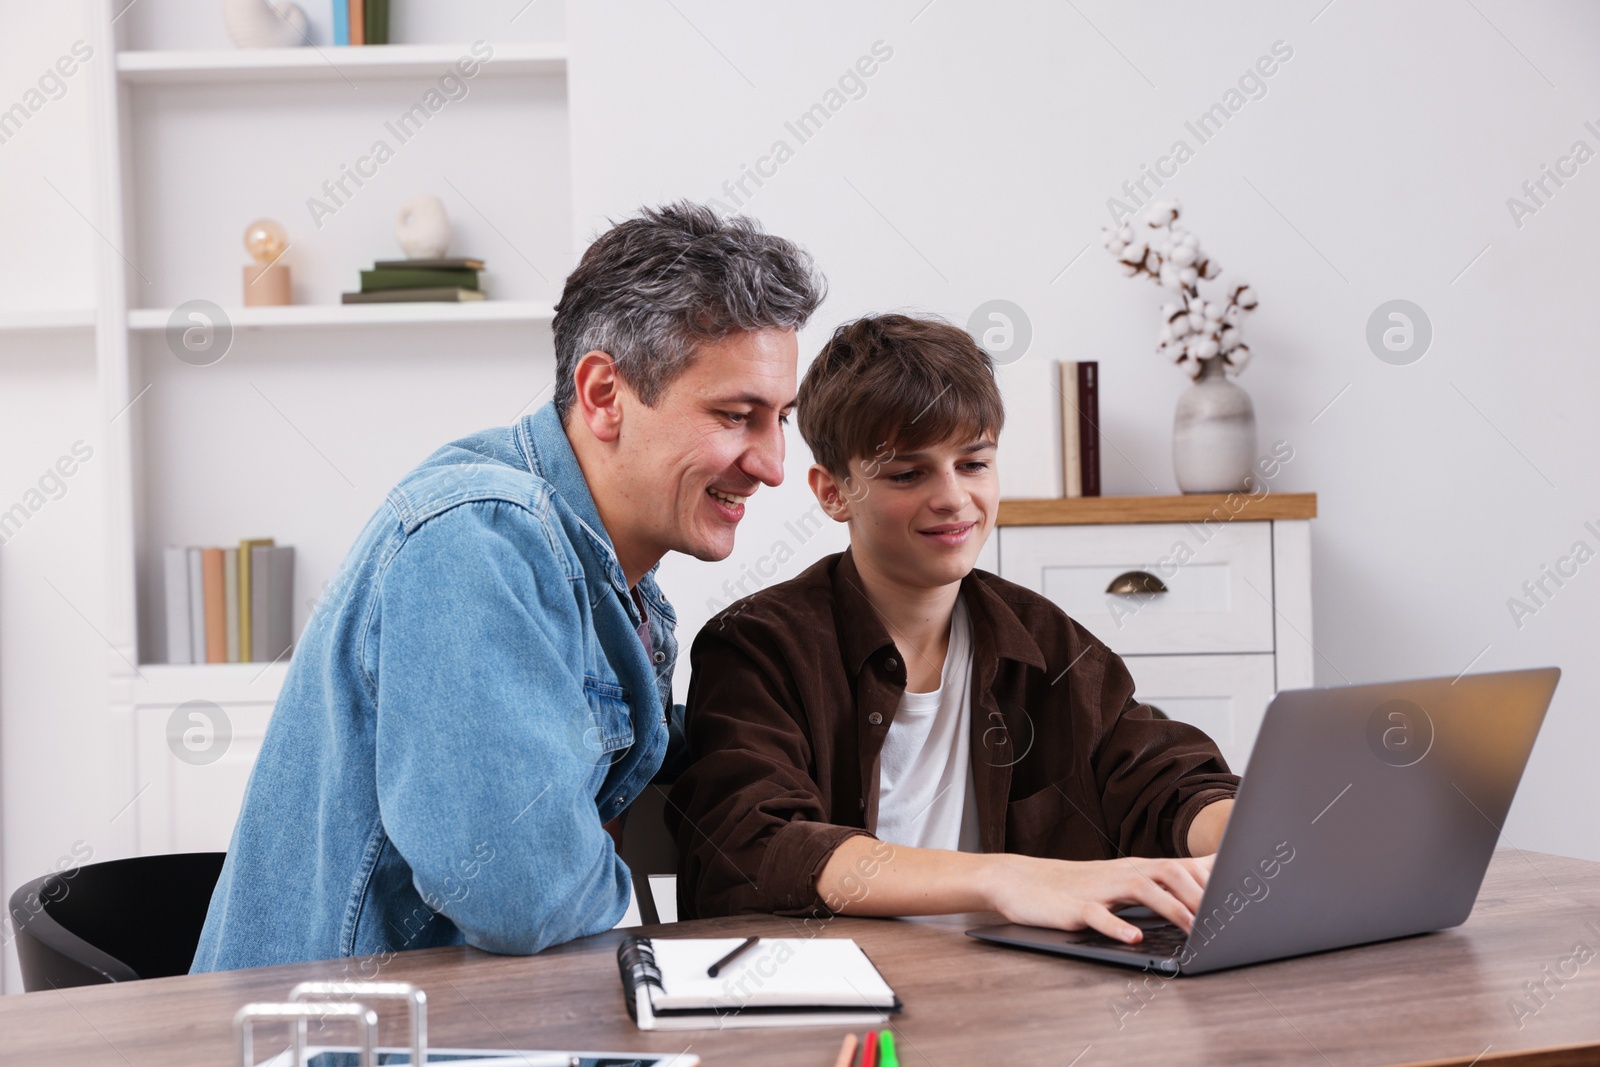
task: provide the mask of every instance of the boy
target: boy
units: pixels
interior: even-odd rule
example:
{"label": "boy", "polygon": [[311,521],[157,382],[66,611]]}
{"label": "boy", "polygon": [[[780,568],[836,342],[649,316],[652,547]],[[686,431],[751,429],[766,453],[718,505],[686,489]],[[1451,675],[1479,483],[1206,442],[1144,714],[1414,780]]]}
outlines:
{"label": "boy", "polygon": [[849,526],[851,548],[724,610],[694,641],[687,724],[692,764],[672,790],[667,818],[680,850],[680,918],[747,912],[907,915],[994,910],[1015,923],[1099,931],[1135,943],[1141,933],[1111,909],[1141,903],[1187,930],[1191,924],[1238,785],[1213,743],[1194,727],[1156,718],[1136,697],[1123,661],[1043,597],[973,567],[998,510],[995,446],[1004,415],[989,358],[962,330],[941,321],[890,314],[840,326],[810,367],[797,395],[801,432],[815,455],[808,482],[827,515]]}

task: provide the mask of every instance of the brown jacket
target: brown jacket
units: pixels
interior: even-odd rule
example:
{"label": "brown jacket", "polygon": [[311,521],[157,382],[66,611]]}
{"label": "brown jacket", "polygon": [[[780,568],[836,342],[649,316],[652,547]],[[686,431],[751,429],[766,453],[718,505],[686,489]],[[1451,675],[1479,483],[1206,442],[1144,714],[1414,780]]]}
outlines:
{"label": "brown jacket", "polygon": [[[866,597],[850,551],[822,559],[795,578],[736,603],[710,621],[693,642],[687,723],[690,765],[671,789],[666,818],[679,846],[679,918],[755,912],[802,914],[817,908],[816,880],[835,848],[850,836],[870,833],[877,824],[880,752],[907,678],[898,649]],[[971,756],[983,849],[1083,861],[1126,855],[1184,856],[1191,819],[1207,804],[1234,794],[1238,783],[1211,740],[1190,725],[1155,718],[1135,697],[1133,680],[1121,659],[1042,596],[985,572],[974,571],[961,584],[972,625]]]}

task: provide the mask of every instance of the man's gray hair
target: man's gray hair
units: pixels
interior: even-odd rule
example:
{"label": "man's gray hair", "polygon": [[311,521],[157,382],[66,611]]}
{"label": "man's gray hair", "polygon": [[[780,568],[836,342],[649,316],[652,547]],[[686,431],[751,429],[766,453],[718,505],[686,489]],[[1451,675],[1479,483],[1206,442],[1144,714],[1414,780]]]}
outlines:
{"label": "man's gray hair", "polygon": [[689,367],[698,345],[761,328],[801,329],[823,299],[826,284],[807,253],[787,240],[766,234],[755,221],[739,215],[721,218],[707,206],[681,201],[642,211],[597,237],[567,280],[553,322],[556,358],[555,408],[564,420],[575,397],[574,371],[580,357],[596,349],[611,355],[619,375],[645,404],[655,406],[669,384]]}

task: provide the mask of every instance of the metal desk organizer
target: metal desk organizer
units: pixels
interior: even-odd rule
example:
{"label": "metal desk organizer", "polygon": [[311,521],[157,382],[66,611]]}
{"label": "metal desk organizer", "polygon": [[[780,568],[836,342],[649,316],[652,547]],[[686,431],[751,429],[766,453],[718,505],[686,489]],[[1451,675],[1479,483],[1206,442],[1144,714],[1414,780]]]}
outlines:
{"label": "metal desk organizer", "polygon": [[289,1019],[294,1021],[292,1067],[305,1067],[308,1021],[333,1017],[356,1019],[361,1026],[360,1067],[377,1067],[377,1012],[353,997],[407,1001],[411,1038],[410,1053],[412,1065],[424,1065],[428,1062],[426,1016],[427,1000],[425,992],[410,983],[396,982],[323,981],[301,983],[292,988],[287,1002],[247,1004],[236,1013],[234,1021],[242,1067],[256,1067],[253,1054],[252,1025],[256,1020]]}
{"label": "metal desk organizer", "polygon": [[[233,1017],[241,1067],[308,1067],[308,1053],[315,1053],[313,1063],[370,1067],[404,1062],[412,1067],[449,1063],[453,1067],[686,1067],[700,1067],[699,1057],[685,1053],[661,1053],[460,1049],[434,1049],[430,1056],[427,1033],[427,995],[419,988],[407,982],[315,981],[296,984],[285,1001],[248,1003]],[[366,1001],[404,999],[409,1010],[410,1049],[378,1047],[378,1014]],[[253,1023],[268,1020],[289,1020],[294,1023],[292,1048],[259,1065],[254,1060]],[[360,1049],[308,1046],[307,1022],[331,1018],[354,1021],[360,1028]]]}

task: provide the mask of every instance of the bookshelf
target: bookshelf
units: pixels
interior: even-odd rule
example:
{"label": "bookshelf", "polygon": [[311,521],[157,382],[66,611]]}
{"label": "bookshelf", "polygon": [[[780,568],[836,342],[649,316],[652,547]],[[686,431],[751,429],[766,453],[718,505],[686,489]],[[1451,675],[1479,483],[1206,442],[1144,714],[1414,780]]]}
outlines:
{"label": "bookshelf", "polygon": [[[487,0],[467,6],[393,0],[392,45],[330,48],[328,0],[303,0],[314,48],[233,49],[215,0],[88,0],[95,55],[114,60],[94,64],[95,224],[108,238],[97,246],[98,309],[6,315],[0,330],[90,330],[105,418],[111,555],[105,631],[110,667],[109,719],[124,759],[126,796],[136,796],[135,853],[222,849],[288,664],[166,664],[161,557],[164,545],[229,545],[261,535],[296,548],[294,631],[297,637],[349,546],[397,479],[441,444],[486,427],[507,424],[548,398],[555,369],[548,327],[559,288],[587,237],[577,231],[572,204],[564,8],[559,3]],[[488,299],[482,303],[342,305],[339,298],[375,260],[402,256],[392,230],[401,203],[425,193],[443,200],[455,231],[449,254],[482,257]],[[244,227],[258,217],[275,218],[288,230],[294,304],[247,309],[241,299]],[[184,363],[171,352],[166,329],[175,308],[198,298],[220,305],[235,333],[226,357],[202,368]],[[233,723],[226,757],[200,767],[175,759],[171,742],[184,704],[215,704]],[[391,156],[335,200],[326,191],[382,138]],[[387,126],[442,84],[451,91],[402,141]],[[493,50],[471,77],[440,82],[481,41]],[[312,212],[313,198],[336,210]]]}

